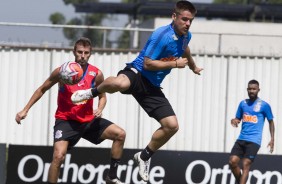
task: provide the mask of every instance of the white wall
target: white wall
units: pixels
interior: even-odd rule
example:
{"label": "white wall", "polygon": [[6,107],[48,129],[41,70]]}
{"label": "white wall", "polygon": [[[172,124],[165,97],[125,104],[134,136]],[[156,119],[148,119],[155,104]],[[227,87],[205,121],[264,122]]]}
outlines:
{"label": "white wall", "polygon": [[[162,149],[173,150],[204,151],[229,152],[240,131],[230,126],[230,119],[234,117],[238,104],[242,99],[247,98],[246,86],[248,81],[254,78],[260,82],[261,91],[259,96],[271,104],[275,119],[276,130],[275,141],[276,145],[274,154],[282,154],[282,128],[281,124],[282,104],[282,73],[282,62],[280,57],[235,57],[231,56],[198,54],[195,53],[194,58],[198,66],[203,67],[204,71],[201,76],[194,75],[188,68],[182,69],[173,69],[171,75],[165,79],[163,84],[164,92],[172,104],[179,120],[180,130]],[[41,50],[0,48],[0,70],[2,75],[0,95],[1,99],[0,112],[0,143],[34,145],[52,145],[52,138],[54,119],[54,113],[56,109],[57,85],[44,94],[43,98],[34,105],[21,125],[17,125],[14,119],[17,112],[23,108],[33,93],[44,81],[53,69],[68,60],[73,60],[72,52],[65,50]],[[131,96],[116,93],[108,96],[108,103],[104,111],[104,117],[113,121],[125,129],[127,133],[125,148],[144,148],[150,139],[153,131],[159,127],[158,123],[146,115]],[[101,52],[93,54],[90,61],[101,69],[106,77],[114,75],[130,61],[136,57],[137,53],[111,53]],[[263,142],[260,152],[268,154],[266,146],[269,139],[269,127],[265,126]],[[111,147],[111,141],[106,141],[97,147]],[[85,141],[80,141],[78,146],[94,146]]]}

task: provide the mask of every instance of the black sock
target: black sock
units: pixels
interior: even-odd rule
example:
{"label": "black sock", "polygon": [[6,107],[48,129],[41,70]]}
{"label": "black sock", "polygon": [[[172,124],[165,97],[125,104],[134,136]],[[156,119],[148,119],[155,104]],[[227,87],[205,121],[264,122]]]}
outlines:
{"label": "black sock", "polygon": [[93,98],[97,97],[97,96],[102,93],[98,92],[97,87],[93,88],[92,87],[91,91]]}
{"label": "black sock", "polygon": [[148,146],[141,152],[140,158],[145,161],[149,160],[152,156],[154,153]]}
{"label": "black sock", "polygon": [[117,178],[117,171],[120,161],[120,159],[116,159],[112,158],[111,159],[110,169],[108,175],[110,178],[110,179],[114,179]]}

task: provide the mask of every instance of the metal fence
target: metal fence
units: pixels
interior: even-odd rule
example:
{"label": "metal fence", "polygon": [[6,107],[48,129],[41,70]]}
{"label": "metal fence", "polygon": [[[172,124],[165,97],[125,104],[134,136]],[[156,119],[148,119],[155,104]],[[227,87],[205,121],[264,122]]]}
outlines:
{"label": "metal fence", "polygon": [[[196,21],[191,28],[191,31],[193,35],[191,43],[189,45],[193,53],[204,54],[241,56],[268,57],[282,57],[282,48],[282,35],[280,30],[282,30],[282,25],[272,24],[261,24],[238,22],[227,22],[205,21]],[[5,39],[0,40],[0,45],[13,46],[55,48],[65,48],[74,45],[70,41],[64,38],[63,33],[63,29],[91,29],[101,32],[102,38],[101,37],[102,42],[100,43],[93,40],[94,46],[96,49],[121,50],[126,51],[130,50],[135,51],[139,51],[145,44],[151,33],[154,29],[150,28],[130,27],[125,28],[121,27],[90,26],[82,25],[64,25],[44,24],[18,23],[0,22],[0,25],[3,29],[0,29],[0,34],[5,29],[10,28],[10,35],[5,36]],[[160,24],[163,25],[169,24],[170,19],[161,19],[160,21],[156,20],[148,25],[144,23],[144,27],[153,27]],[[26,32],[32,34],[26,34],[14,35],[12,30],[16,29],[20,32]],[[128,32],[128,39],[124,40],[118,38],[125,32]],[[30,43],[25,41],[25,39],[31,39],[36,36],[36,41]],[[276,31],[271,32],[267,32],[268,29]],[[217,29],[207,29],[210,28],[217,27]],[[262,30],[264,29],[267,31],[255,31],[258,30]],[[251,31],[247,31],[249,26]],[[125,46],[122,49],[121,45]],[[233,26],[235,30],[233,31]]]}

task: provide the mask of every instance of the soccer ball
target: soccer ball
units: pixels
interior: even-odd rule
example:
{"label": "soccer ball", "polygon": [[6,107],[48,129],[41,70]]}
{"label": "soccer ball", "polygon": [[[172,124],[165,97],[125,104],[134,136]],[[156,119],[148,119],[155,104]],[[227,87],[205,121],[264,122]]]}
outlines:
{"label": "soccer ball", "polygon": [[61,81],[65,84],[69,85],[73,85],[79,83],[83,76],[83,70],[79,63],[72,61],[71,61],[63,63],[60,67],[60,69],[59,73]]}

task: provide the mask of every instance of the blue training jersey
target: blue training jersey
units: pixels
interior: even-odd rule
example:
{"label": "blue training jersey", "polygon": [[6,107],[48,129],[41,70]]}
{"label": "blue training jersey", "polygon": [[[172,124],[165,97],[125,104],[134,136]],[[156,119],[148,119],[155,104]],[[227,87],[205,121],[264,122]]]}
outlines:
{"label": "blue training jersey", "polygon": [[159,28],[153,32],[143,49],[135,60],[130,63],[129,64],[135,68],[155,86],[160,87],[161,84],[166,75],[170,73],[171,69],[152,71],[143,69],[144,57],[147,57],[153,60],[161,60],[169,62],[173,58],[178,58],[182,56],[187,47],[192,35],[188,31],[187,35],[179,36],[175,33],[171,23],[170,25],[164,26]]}
{"label": "blue training jersey", "polygon": [[265,119],[266,117],[268,121],[273,120],[273,116],[271,108],[269,104],[259,98],[258,98],[253,102],[248,99],[244,100],[240,103],[236,114],[236,118],[242,120],[242,127],[238,140],[243,140],[255,143],[259,145],[261,145],[263,127]]}

